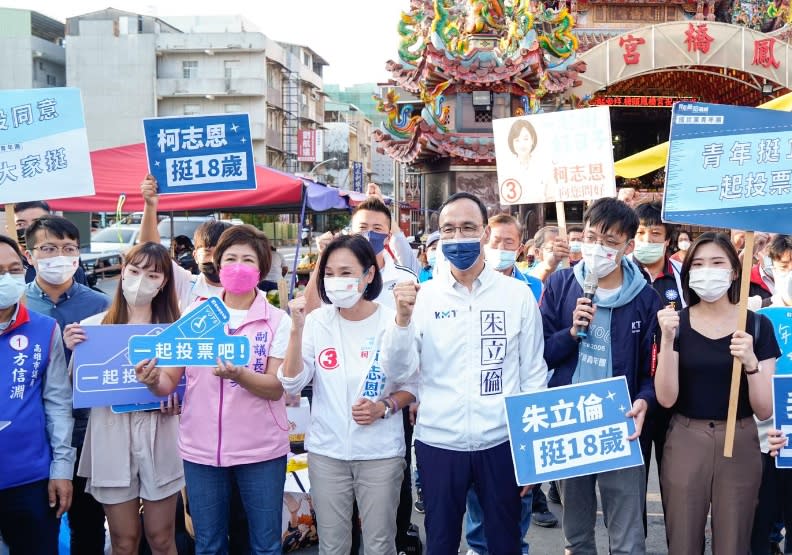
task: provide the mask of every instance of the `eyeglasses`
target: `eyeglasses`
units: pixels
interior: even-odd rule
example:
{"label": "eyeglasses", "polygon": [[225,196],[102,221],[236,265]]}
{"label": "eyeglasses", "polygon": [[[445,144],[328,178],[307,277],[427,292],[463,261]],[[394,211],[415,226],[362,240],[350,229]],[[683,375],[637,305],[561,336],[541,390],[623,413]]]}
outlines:
{"label": "eyeglasses", "polygon": [[585,243],[590,244],[596,243],[612,248],[618,248],[622,246],[625,242],[612,237],[602,236],[597,235],[590,232],[584,235],[583,240]]}
{"label": "eyeglasses", "polygon": [[474,224],[465,224],[461,226],[445,225],[439,229],[442,238],[450,238],[454,236],[457,230],[458,230],[463,237],[470,238],[478,237],[481,226]]}
{"label": "eyeglasses", "polygon": [[78,246],[74,245],[65,245],[61,247],[49,244],[45,244],[37,247],[32,247],[31,250],[37,250],[45,257],[49,257],[56,256],[59,252],[66,256],[78,256],[80,252]]}

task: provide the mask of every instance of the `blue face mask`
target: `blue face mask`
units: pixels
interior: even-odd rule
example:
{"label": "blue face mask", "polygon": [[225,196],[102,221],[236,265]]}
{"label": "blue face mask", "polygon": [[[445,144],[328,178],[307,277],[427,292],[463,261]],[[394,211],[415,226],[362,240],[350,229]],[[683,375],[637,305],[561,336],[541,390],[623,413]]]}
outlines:
{"label": "blue face mask", "polygon": [[368,231],[364,233],[364,234],[370,243],[376,255],[384,251],[385,242],[388,236],[388,233],[381,233],[374,231]]}
{"label": "blue face mask", "polygon": [[434,251],[430,251],[427,255],[427,261],[429,266],[434,267],[436,263],[436,259],[437,257],[435,249]]}
{"label": "blue face mask", "polygon": [[450,263],[456,268],[461,271],[465,271],[471,268],[475,264],[479,257],[481,252],[481,247],[480,238],[462,238],[460,239],[446,239],[441,241],[441,246],[443,254]]}

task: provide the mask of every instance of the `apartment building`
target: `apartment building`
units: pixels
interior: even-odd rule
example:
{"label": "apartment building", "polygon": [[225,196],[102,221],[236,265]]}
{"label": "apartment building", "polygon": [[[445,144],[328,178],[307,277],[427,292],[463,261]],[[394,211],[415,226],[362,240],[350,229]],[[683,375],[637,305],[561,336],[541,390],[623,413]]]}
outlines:
{"label": "apartment building", "polygon": [[62,86],[66,85],[66,56],[63,44],[65,27],[63,23],[34,11],[20,9],[0,8],[0,51],[3,55],[0,65],[3,69],[0,73],[0,89],[21,89]]}

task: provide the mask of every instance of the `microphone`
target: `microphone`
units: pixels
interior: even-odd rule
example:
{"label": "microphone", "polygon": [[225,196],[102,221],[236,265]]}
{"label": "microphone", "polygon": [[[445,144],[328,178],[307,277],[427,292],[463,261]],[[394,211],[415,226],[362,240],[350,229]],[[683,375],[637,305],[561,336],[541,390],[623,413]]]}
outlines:
{"label": "microphone", "polygon": [[[594,272],[595,271],[589,271],[586,276],[583,285],[583,296],[592,301],[598,287],[598,278]],[[588,337],[587,336],[588,324],[578,325],[576,334],[579,339]]]}

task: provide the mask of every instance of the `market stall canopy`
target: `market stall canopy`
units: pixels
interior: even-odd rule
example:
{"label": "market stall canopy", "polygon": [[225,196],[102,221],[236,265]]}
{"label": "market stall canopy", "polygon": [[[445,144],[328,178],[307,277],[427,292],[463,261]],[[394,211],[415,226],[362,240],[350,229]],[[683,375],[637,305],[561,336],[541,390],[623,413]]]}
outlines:
{"label": "market stall canopy", "polygon": [[[175,211],[211,211],[219,209],[233,209],[238,211],[279,212],[300,211],[304,189],[307,196],[308,208],[313,210],[346,209],[348,205],[335,189],[257,164],[256,168],[257,190],[171,195],[165,195],[160,198],[158,210],[162,212]],[[123,207],[124,212],[142,211],[144,202],[139,191],[139,184],[148,173],[145,147],[143,143],[93,151],[90,155],[95,185],[95,195],[53,200],[49,203],[54,210],[81,212],[115,212],[121,195],[127,195]]]}
{"label": "market stall canopy", "polygon": [[[616,175],[626,178],[636,178],[665,167],[668,154],[669,144],[666,140],[666,142],[659,144],[615,162],[615,171]],[[760,108],[784,111],[792,111],[792,92],[769,101],[758,106]]]}

